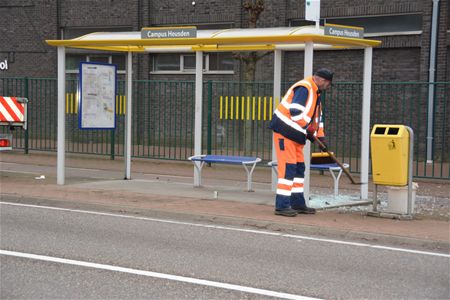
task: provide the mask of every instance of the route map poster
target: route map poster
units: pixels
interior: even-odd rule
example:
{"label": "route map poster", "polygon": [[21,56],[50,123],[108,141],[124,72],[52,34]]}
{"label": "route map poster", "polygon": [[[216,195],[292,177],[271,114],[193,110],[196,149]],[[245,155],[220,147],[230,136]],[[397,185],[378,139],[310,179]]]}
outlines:
{"label": "route map poster", "polygon": [[80,62],[80,74],[79,125],[79,129],[115,129],[115,109],[117,73],[117,65],[98,63]]}

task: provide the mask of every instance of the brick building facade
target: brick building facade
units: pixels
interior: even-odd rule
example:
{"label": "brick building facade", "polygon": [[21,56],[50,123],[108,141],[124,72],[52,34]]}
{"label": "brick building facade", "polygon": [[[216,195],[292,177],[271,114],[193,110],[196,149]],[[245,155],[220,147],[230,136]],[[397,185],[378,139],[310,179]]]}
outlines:
{"label": "brick building facade", "polygon": [[[168,1],[142,0],[4,0],[0,2],[0,62],[7,62],[8,68],[0,71],[0,77],[56,77],[56,49],[47,45],[44,40],[49,39],[70,38],[93,31],[139,31],[142,27],[163,26],[196,25],[200,28],[244,28],[248,26],[248,17],[242,6],[243,0],[219,1],[215,0],[197,1],[176,0]],[[384,32],[372,33],[369,38],[381,40],[383,46],[374,49],[373,64],[373,81],[428,81],[429,67],[431,24],[433,1],[407,0],[321,0],[321,17],[332,24],[350,18],[379,24],[388,19],[387,26],[397,17],[415,17],[412,27],[402,32],[388,30]],[[336,70],[336,81],[360,81],[362,77],[363,52],[359,50],[315,51],[314,62],[315,67],[324,66]],[[264,9],[258,23],[258,27],[271,27],[297,25],[304,21],[304,1],[292,0],[277,1],[266,0]],[[449,0],[439,0],[439,17],[436,72],[436,81],[450,81],[450,41]],[[136,79],[181,80],[189,80],[193,78],[192,73],[153,72],[155,61],[151,54],[137,56],[134,67]],[[303,76],[303,52],[285,52],[283,59],[283,81],[293,81]],[[206,74],[204,79],[243,80],[239,61],[234,60],[232,72]],[[273,55],[267,55],[258,65],[257,80],[272,80]],[[82,51],[69,50],[68,53],[84,55]]]}

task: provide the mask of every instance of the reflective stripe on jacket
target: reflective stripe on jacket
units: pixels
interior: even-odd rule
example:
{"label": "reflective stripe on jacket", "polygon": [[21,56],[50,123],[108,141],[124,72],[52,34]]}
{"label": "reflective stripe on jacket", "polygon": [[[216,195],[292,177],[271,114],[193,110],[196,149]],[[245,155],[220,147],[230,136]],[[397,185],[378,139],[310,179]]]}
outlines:
{"label": "reflective stripe on jacket", "polygon": [[[307,131],[306,130],[309,125],[313,125],[316,129],[315,135],[319,137],[324,137],[324,131],[322,117],[322,110],[320,100],[320,94],[317,86],[314,82],[311,76],[299,81],[290,87],[275,111],[269,127],[274,131],[300,144],[305,144]],[[294,90],[299,87],[303,87],[307,89],[308,95],[304,102],[305,103],[293,103],[293,100],[295,92]]]}

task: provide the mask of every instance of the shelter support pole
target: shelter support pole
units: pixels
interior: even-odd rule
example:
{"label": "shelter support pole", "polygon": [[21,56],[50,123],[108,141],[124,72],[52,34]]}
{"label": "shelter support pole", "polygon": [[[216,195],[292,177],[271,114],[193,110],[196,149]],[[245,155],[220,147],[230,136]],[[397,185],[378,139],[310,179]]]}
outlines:
{"label": "shelter support pole", "polygon": [[361,176],[360,181],[364,183],[361,186],[361,199],[368,199],[368,184],[369,162],[370,117],[371,91],[372,63],[372,57],[373,47],[368,47],[364,49],[363,94],[362,113],[361,136]]}
{"label": "shelter support pole", "polygon": [[131,179],[131,137],[132,129],[131,131],[132,122],[131,118],[132,114],[132,52],[128,52],[127,56],[126,71],[126,103],[125,126],[125,146],[124,150],[125,152],[124,157],[125,171],[125,175],[124,179]]}
{"label": "shelter support pole", "polygon": [[58,85],[58,89],[57,96],[58,94],[57,107],[58,107],[57,112],[58,113],[57,120],[57,185],[64,185],[65,181],[65,80],[65,47],[57,47],[57,65]]}
{"label": "shelter support pole", "polygon": [[[307,140],[304,147],[304,160],[305,164],[304,181],[304,196],[306,205],[309,205],[309,199],[310,177],[310,162],[311,144],[309,140]],[[304,63],[304,78],[313,75],[313,46],[314,46],[313,42],[305,42]]]}
{"label": "shelter support pole", "polygon": [[[276,103],[278,98],[281,103],[281,66],[282,54],[281,50],[274,50],[274,73],[273,96],[273,105],[274,111],[276,108]],[[278,180],[278,175],[275,169],[272,167],[272,191],[276,191]],[[272,161],[277,161],[275,146],[272,142]],[[274,112],[269,112],[272,113]]]}
{"label": "shelter support pole", "polygon": [[[203,87],[203,51],[196,51],[196,65],[195,88],[195,111],[194,142],[194,155],[201,155],[202,147],[202,103],[203,95],[202,97]],[[198,168],[194,166],[194,186],[200,186],[201,182],[201,178],[200,173]],[[201,163],[196,161],[195,164],[199,164]]]}

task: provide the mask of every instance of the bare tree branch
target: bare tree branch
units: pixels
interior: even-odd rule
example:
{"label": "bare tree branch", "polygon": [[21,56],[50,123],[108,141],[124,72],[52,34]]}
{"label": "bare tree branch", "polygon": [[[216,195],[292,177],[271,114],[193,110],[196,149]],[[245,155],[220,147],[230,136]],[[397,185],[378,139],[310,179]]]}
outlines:
{"label": "bare tree branch", "polygon": [[[237,53],[233,53],[233,57],[240,60],[243,64],[243,73],[244,81],[251,84],[245,84],[243,94],[246,96],[252,96],[254,92],[252,83],[255,79],[257,61],[271,53],[267,52],[262,54],[252,51],[253,52]],[[249,18],[248,23],[248,28],[256,28],[257,22],[260,17],[260,15],[264,10],[264,0],[244,0],[243,7],[247,13]],[[243,141],[244,139],[243,149],[245,155],[251,155],[253,146],[252,139],[254,125],[252,121],[246,119],[243,129]]]}
{"label": "bare tree branch", "polygon": [[256,24],[262,11],[264,11],[264,0],[248,0],[243,3],[243,8],[248,11],[249,17],[249,28],[256,28]]}
{"label": "bare tree branch", "polygon": [[273,53],[271,52],[264,52],[263,54],[259,54],[258,57],[257,61],[258,59],[258,61],[263,58]]}

